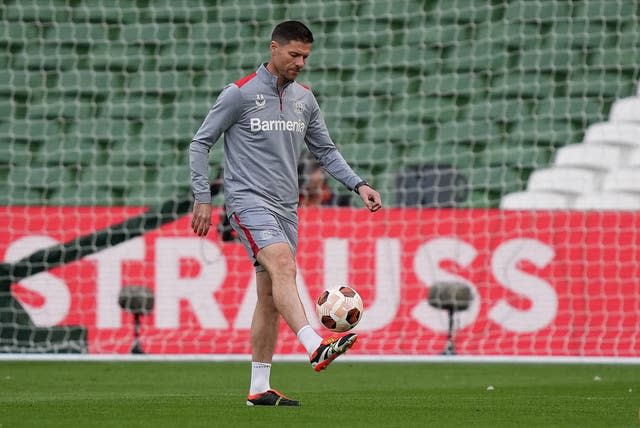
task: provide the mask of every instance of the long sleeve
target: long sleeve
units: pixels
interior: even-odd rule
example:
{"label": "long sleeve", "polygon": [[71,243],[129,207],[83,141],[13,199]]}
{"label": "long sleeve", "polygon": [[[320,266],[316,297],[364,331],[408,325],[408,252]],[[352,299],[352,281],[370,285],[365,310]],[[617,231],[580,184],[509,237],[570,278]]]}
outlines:
{"label": "long sleeve", "polygon": [[207,203],[211,201],[209,186],[209,154],[210,150],[224,132],[237,121],[241,111],[242,99],[239,89],[236,85],[232,84],[224,89],[207,115],[199,129],[192,139],[189,150],[192,190],[197,203]]}

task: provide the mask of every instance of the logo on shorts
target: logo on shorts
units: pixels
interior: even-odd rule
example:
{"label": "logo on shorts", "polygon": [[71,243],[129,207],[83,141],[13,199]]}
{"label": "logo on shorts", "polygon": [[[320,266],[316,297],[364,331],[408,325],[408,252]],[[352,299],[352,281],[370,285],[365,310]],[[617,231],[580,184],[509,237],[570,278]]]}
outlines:
{"label": "logo on shorts", "polygon": [[275,232],[271,230],[264,230],[260,232],[260,235],[262,239],[267,240],[275,236]]}
{"label": "logo on shorts", "polygon": [[263,95],[264,94],[256,94],[255,101],[256,106],[259,108],[263,108],[265,105],[266,101]]}

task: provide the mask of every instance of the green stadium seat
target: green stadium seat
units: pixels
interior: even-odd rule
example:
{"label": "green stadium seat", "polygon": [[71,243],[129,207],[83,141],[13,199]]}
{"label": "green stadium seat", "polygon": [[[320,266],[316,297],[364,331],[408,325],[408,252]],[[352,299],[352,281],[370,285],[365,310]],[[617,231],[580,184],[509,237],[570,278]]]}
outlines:
{"label": "green stadium seat", "polygon": [[557,48],[553,46],[541,46],[534,50],[525,50],[520,52],[517,64],[517,68],[526,72],[566,72],[583,65],[585,61],[585,55],[583,51],[579,50],[574,50],[567,48]]}
{"label": "green stadium seat", "polygon": [[6,119],[10,120],[14,118],[14,114],[18,111],[17,110],[15,103],[11,98],[7,97],[0,97],[0,117]]}
{"label": "green stadium seat", "polygon": [[425,95],[448,96],[471,96],[486,91],[487,86],[483,78],[474,73],[440,73],[426,76],[425,76],[421,84],[420,93]]}
{"label": "green stadium seat", "polygon": [[151,3],[146,3],[147,8],[142,8],[145,18],[154,22],[163,23],[168,22],[172,23],[183,22],[201,22],[206,21],[208,8],[204,5],[194,5],[193,1],[189,0],[155,0]]}
{"label": "green stadium seat", "polygon": [[188,31],[180,32],[175,23],[171,22],[167,23],[137,23],[128,25],[124,25],[120,28],[119,41],[126,44],[157,45],[163,45],[175,40],[185,38],[180,36],[186,36]]}
{"label": "green stadium seat", "polygon": [[29,187],[17,184],[18,185],[0,183],[0,206],[25,205],[39,204],[44,203],[43,191],[34,189]]}
{"label": "green stadium seat", "polygon": [[534,1],[526,0],[514,0],[508,4],[503,18],[508,21],[525,22],[530,22],[534,23],[541,22],[552,22],[555,20],[567,20],[571,18],[571,9],[570,2],[565,2],[554,0],[538,0]]}
{"label": "green stadium seat", "polygon": [[53,168],[46,166],[24,165],[14,165],[10,168],[7,183],[14,186],[22,186],[34,189],[42,189],[57,188],[73,181],[73,173],[67,169],[61,168]]}
{"label": "green stadium seat", "polygon": [[508,166],[497,166],[489,168],[485,167],[481,168],[475,168],[468,171],[467,177],[470,188],[475,190],[496,191],[503,193],[508,193],[520,190],[526,185],[526,181],[522,179],[521,175],[519,171]]}
{"label": "green stadium seat", "polygon": [[156,60],[151,57],[147,58],[147,53],[144,46],[133,44],[125,44],[117,42],[109,44],[102,44],[95,46],[90,55],[87,62],[88,67],[97,71],[119,71],[134,72],[147,69],[147,63]]}
{"label": "green stadium seat", "polygon": [[129,81],[125,88],[128,93],[147,93],[170,94],[174,94],[182,91],[189,90],[194,87],[190,73],[178,71],[165,71],[161,72],[148,72],[135,74]]}
{"label": "green stadium seat", "polygon": [[536,25],[523,22],[516,22],[499,21],[495,22],[487,22],[479,24],[476,29],[474,40],[485,43],[491,43],[511,48],[526,49],[531,49],[538,45],[542,38],[542,30]]}
{"label": "green stadium seat", "polygon": [[557,147],[577,142],[579,141],[579,134],[575,125],[568,121],[564,121],[560,119],[551,119],[534,117],[517,123],[509,133],[510,140],[518,142],[527,141],[535,143],[541,146],[550,146]]}
{"label": "green stadium seat", "polygon": [[464,107],[464,117],[468,119],[477,120],[482,120],[506,122],[515,122],[526,119],[532,116],[532,110],[531,101],[515,98],[491,98],[474,100]]}
{"label": "green stadium seat", "polygon": [[458,168],[471,168],[475,160],[475,156],[472,146],[468,144],[451,142],[444,143],[434,142],[425,142],[421,144],[411,145],[405,153],[403,157],[405,164],[446,165],[452,166]]}
{"label": "green stadium seat", "polygon": [[494,141],[503,138],[503,131],[496,125],[490,122],[479,120],[468,120],[462,121],[445,122],[438,125],[436,136],[436,140],[438,144],[459,143],[473,144]]}
{"label": "green stadium seat", "polygon": [[79,70],[70,70],[60,73],[58,81],[57,89],[69,95],[85,95],[92,96],[95,94],[105,94],[122,89],[127,78],[125,73],[104,71],[90,71],[78,69]]}
{"label": "green stadium seat", "polygon": [[[436,21],[430,20],[424,24],[424,27],[414,29],[415,33],[405,39],[408,45],[417,44],[424,44],[428,47],[451,47],[461,43],[467,42],[472,39],[472,35],[468,28],[457,24],[440,23]],[[414,43],[410,43],[411,39]]]}
{"label": "green stadium seat", "polygon": [[0,146],[0,179],[2,176],[2,168],[8,165],[30,165],[35,159],[39,150],[39,145],[23,141],[10,141],[6,134],[8,133],[8,129],[4,129],[6,124],[2,124],[0,127],[0,138],[4,141]]}
{"label": "green stadium seat", "polygon": [[339,151],[348,163],[353,166],[367,169],[372,167],[379,166],[385,167],[389,166],[390,162],[394,160],[399,163],[401,159],[395,146],[387,144],[355,143],[345,144],[339,144]]}
{"label": "green stadium seat", "polygon": [[109,27],[101,24],[77,22],[56,22],[48,27],[45,33],[45,37],[52,43],[63,45],[90,45],[98,43],[109,43],[110,39],[110,31]]}
{"label": "green stadium seat", "polygon": [[39,71],[35,72],[33,71],[2,69],[4,70],[0,70],[0,95],[23,94],[32,94],[34,90],[45,90],[47,79],[47,75]]}
{"label": "green stadium seat", "polygon": [[360,68],[364,64],[368,64],[371,59],[371,55],[368,51],[355,48],[320,48],[313,51],[313,68],[316,70],[351,70],[355,71]]}
{"label": "green stadium seat", "polygon": [[589,69],[593,70],[618,71],[619,70],[630,73],[637,71],[638,67],[637,55],[638,53],[637,46],[634,48],[615,48],[599,50],[592,55],[590,57],[588,61]]}
{"label": "green stadium seat", "polygon": [[553,95],[557,85],[553,77],[547,74],[531,71],[529,72],[508,73],[494,76],[491,81],[490,88],[491,95],[495,97],[506,98],[545,98]]}
{"label": "green stadium seat", "polygon": [[394,34],[397,34],[389,21],[381,21],[378,17],[374,18],[364,17],[356,17],[352,20],[343,20],[337,23],[336,27],[329,35],[323,46],[334,47],[356,47],[369,48],[376,47],[380,48],[399,47],[393,44]]}
{"label": "green stadium seat", "polygon": [[329,0],[321,2],[293,2],[287,5],[286,12],[289,17],[298,17],[308,23],[315,32],[319,32],[316,28],[318,25],[338,22],[345,17],[353,16],[357,11],[357,5],[350,2],[346,2],[339,0]]}
{"label": "green stadium seat", "polygon": [[53,205],[82,206],[102,206],[123,205],[127,202],[123,196],[124,191],[120,190],[115,191],[112,188],[95,183],[88,183],[80,182],[72,183],[59,187],[52,192],[46,203]]}
{"label": "green stadium seat", "polygon": [[102,0],[81,0],[75,3],[71,9],[72,22],[83,22],[113,24],[125,24],[133,22],[138,22],[140,19],[140,13],[135,3],[112,2],[106,2]]}
{"label": "green stadium seat", "polygon": [[74,69],[78,68],[81,58],[76,51],[74,46],[60,46],[55,43],[36,41],[31,41],[31,43],[27,44],[21,53],[13,55],[12,68],[16,70],[27,71],[33,70],[42,71],[56,71]]}
{"label": "green stadium seat", "polygon": [[634,87],[634,83],[633,79],[619,71],[589,70],[587,71],[579,70],[569,74],[565,83],[566,87],[567,95],[575,97],[596,97],[617,98],[627,96],[632,93]]}
{"label": "green stadium seat", "polygon": [[461,43],[454,46],[447,55],[445,67],[450,70],[467,71],[465,70],[479,71],[486,70],[492,72],[508,67],[512,55],[505,46],[491,41],[485,42]]}
{"label": "green stadium seat", "polygon": [[22,0],[6,8],[5,17],[8,21],[19,21],[44,23],[54,21],[68,21],[71,16],[71,8],[66,0],[51,0],[44,3],[38,0]]}
{"label": "green stadium seat", "polygon": [[18,46],[22,46],[33,40],[42,39],[42,27],[33,22],[7,21],[3,21],[2,26],[0,26],[0,46],[9,50],[15,49]]}
{"label": "green stadium seat", "polygon": [[573,20],[587,22],[588,21],[617,23],[627,21],[637,21],[638,14],[640,14],[640,8],[637,2],[631,1],[621,1],[597,0],[593,1],[577,2],[573,7]]}
{"label": "green stadium seat", "polygon": [[102,153],[96,149],[95,145],[91,139],[84,139],[66,135],[58,138],[46,140],[37,155],[37,161],[39,164],[55,166],[71,166],[82,167],[99,163],[104,160]]}
{"label": "green stadium seat", "polygon": [[79,138],[88,139],[95,141],[119,141],[128,138],[132,135],[132,122],[125,120],[114,120],[107,118],[92,118],[90,119],[77,121],[74,126],[68,133]]}
{"label": "green stadium seat", "polygon": [[157,59],[157,69],[163,71],[168,69],[185,71],[196,70],[204,70],[213,68],[223,70],[225,69],[222,63],[225,55],[220,46],[205,42],[176,42],[164,46],[161,50]]}
{"label": "green stadium seat", "polygon": [[565,98],[556,97],[543,100],[535,107],[536,117],[542,118],[557,119],[583,122],[583,126],[600,121],[606,121],[607,117],[605,110],[605,105],[603,99],[596,99],[580,97],[576,98]]}
{"label": "green stadium seat", "polygon": [[136,168],[124,165],[116,165],[108,164],[106,165],[91,165],[83,168],[81,172],[80,181],[84,183],[90,183],[97,186],[114,187],[126,188],[132,186],[136,186],[143,185],[146,181],[147,170],[140,168]]}
{"label": "green stadium seat", "polygon": [[25,117],[28,119],[46,119],[50,120],[59,119],[83,119],[93,117],[97,109],[97,104],[93,101],[88,101],[84,98],[65,96],[52,92],[45,92],[42,97],[35,97],[26,107],[26,113]]}
{"label": "green stadium seat", "polygon": [[490,19],[493,5],[485,2],[478,2],[474,0],[439,0],[432,10],[433,18],[439,22],[443,22],[469,23],[482,22]]}
{"label": "green stadium seat", "polygon": [[163,143],[160,139],[152,137],[144,138],[132,138],[115,143],[110,149],[110,153],[108,163],[112,165],[122,165],[143,166],[148,165],[155,166],[175,164],[177,157],[173,147],[169,144]]}
{"label": "green stadium seat", "polygon": [[101,116],[117,119],[126,119],[130,120],[141,119],[157,119],[163,117],[170,117],[172,106],[168,104],[163,103],[162,97],[157,94],[116,93],[110,97],[104,105],[101,111]]}
{"label": "green stadium seat", "polygon": [[150,138],[155,137],[162,140],[185,141],[190,142],[192,137],[198,129],[203,120],[188,120],[172,118],[163,119],[149,120],[144,122],[141,133],[142,138]]}
{"label": "green stadium seat", "polygon": [[477,159],[479,167],[498,167],[504,165],[513,168],[528,169],[532,169],[544,167],[548,165],[551,159],[553,149],[547,146],[539,145],[535,142],[530,140],[522,141],[514,141],[510,139],[505,141],[500,141],[487,144],[483,151],[477,154]]}
{"label": "green stadium seat", "polygon": [[545,44],[553,49],[566,50],[564,49],[587,50],[592,50],[597,47],[608,49],[609,48],[616,48],[615,40],[616,36],[615,32],[608,32],[606,26],[603,22],[591,21],[587,22],[583,21],[572,21],[568,22],[558,21],[553,24],[551,29],[545,36]]}
{"label": "green stadium seat", "polygon": [[25,119],[21,120],[14,120],[10,122],[7,130],[9,134],[8,137],[9,140],[19,140],[35,142],[43,142],[51,138],[57,138],[61,133],[60,125],[56,120],[33,119]]}

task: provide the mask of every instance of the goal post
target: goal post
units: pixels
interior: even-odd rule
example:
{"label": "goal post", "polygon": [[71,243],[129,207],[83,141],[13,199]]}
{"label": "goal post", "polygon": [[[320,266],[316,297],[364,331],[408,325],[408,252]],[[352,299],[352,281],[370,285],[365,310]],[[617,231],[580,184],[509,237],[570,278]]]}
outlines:
{"label": "goal post", "polygon": [[[635,358],[640,353],[640,227],[640,169],[639,4],[624,0],[500,0],[228,1],[170,1],[36,0],[0,3],[0,43],[4,50],[0,72],[0,353],[86,353],[101,356],[129,354],[134,338],[134,316],[117,304],[121,289],[132,286],[153,292],[153,310],[135,317],[139,349],[152,355],[236,357],[250,354],[249,329],[256,288],[252,267],[241,245],[224,228],[223,195],[214,189],[214,227],[205,239],[190,232],[189,142],[223,87],[255,71],[268,57],[268,41],[274,25],[289,18],[304,21],[314,33],[313,51],[298,81],[310,87],[322,108],[330,134],[348,163],[382,193],[384,210],[368,214],[357,197],[330,177],[320,194],[310,186],[315,168],[307,152],[300,162],[300,241],[297,255],[299,292],[313,326],[320,330],[313,303],[323,289],[346,283],[356,289],[364,300],[365,314],[356,329],[362,337],[352,355],[363,358],[416,358],[440,355],[446,347],[465,357]],[[453,282],[464,290],[468,305],[434,304],[430,291]],[[277,352],[284,359],[305,353],[283,324]],[[222,139],[211,149],[211,180],[219,178],[223,155]]]}

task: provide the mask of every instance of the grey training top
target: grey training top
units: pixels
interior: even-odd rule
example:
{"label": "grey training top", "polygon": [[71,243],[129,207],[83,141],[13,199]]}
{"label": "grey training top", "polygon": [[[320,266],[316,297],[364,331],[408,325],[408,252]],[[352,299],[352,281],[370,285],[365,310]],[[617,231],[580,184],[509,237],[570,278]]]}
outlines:
{"label": "grey training top", "polygon": [[276,76],[270,73],[263,64],[256,72],[225,87],[192,140],[190,147],[190,162],[192,187],[197,203],[210,203],[208,168],[209,151],[223,133],[225,157],[224,176],[225,200],[229,214],[250,207],[263,206],[287,218],[296,217],[299,195],[297,165],[304,142],[326,171],[351,190],[362,180],[346,162],[331,139],[316,99],[309,89],[294,81],[289,82],[279,89]]}

